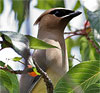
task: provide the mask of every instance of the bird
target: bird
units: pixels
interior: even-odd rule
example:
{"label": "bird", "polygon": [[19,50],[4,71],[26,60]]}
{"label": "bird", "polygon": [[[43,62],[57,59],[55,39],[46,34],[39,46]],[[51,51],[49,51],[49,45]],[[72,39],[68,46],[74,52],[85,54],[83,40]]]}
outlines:
{"label": "bird", "polygon": [[[41,69],[47,73],[49,77],[52,81],[54,87],[55,87],[57,83],[61,78],[69,69],[68,59],[66,46],[64,38],[64,30],[67,25],[70,21],[72,19],[77,16],[81,14],[81,12],[79,11],[75,11],[64,8],[53,8],[48,10],[47,10],[42,14],[38,17],[34,24],[35,25],[39,24],[38,25],[38,34],[37,38],[47,43],[57,47],[58,48],[52,48],[40,50],[39,49],[35,50],[32,56],[40,67]],[[20,93],[47,93],[46,86],[44,81],[42,77],[41,76],[33,77],[32,77],[27,74],[23,74],[25,75],[22,75],[20,83]]]}

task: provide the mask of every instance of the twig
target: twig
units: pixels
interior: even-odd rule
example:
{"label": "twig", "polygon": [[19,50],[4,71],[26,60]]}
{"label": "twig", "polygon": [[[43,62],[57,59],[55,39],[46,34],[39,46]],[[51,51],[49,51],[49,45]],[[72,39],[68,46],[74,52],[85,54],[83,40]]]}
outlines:
{"label": "twig", "polygon": [[73,32],[66,32],[63,34],[74,34],[83,30],[84,29],[79,29],[81,30],[77,30]]}
{"label": "twig", "polygon": [[47,91],[47,93],[53,93],[53,85],[51,80],[48,76],[47,73],[42,70],[39,66],[34,59],[33,57],[33,61],[36,67],[38,72],[42,75],[43,78],[45,83],[46,83]]}
{"label": "twig", "polygon": [[0,66],[0,70],[1,69],[5,71],[7,71],[11,73],[18,74],[22,74],[24,72],[21,70],[16,70],[18,71],[11,70],[7,68],[3,67]]}
{"label": "twig", "polygon": [[[92,39],[90,39],[89,34],[91,31],[90,26],[86,27],[88,23],[88,21],[87,21],[84,27],[84,29],[73,31],[75,32],[68,32],[63,34],[72,34],[70,35],[65,39],[67,39],[71,37],[76,35],[80,35],[85,36],[88,41],[92,44],[95,49],[96,49],[97,53],[100,53],[100,50],[96,45]],[[85,30],[90,29],[90,31],[88,32]]]}
{"label": "twig", "polygon": [[17,61],[20,63],[24,65],[25,65],[25,63],[21,61]]}
{"label": "twig", "polygon": [[71,38],[70,37],[78,35],[83,35],[83,36],[87,34],[88,33],[84,33],[83,30],[77,30],[73,32],[67,32],[63,34],[72,34],[70,35],[65,39]]}
{"label": "twig", "polygon": [[67,39],[73,37],[71,36],[75,36],[75,35],[71,35],[66,38]]}
{"label": "twig", "polygon": [[100,53],[100,50],[96,45],[92,39],[89,39],[91,38],[87,35],[86,37],[88,41],[92,44],[95,49],[96,49],[97,53]]}
{"label": "twig", "polygon": [[13,62],[18,62],[24,65],[25,65],[25,63],[21,61],[15,61]]}
{"label": "twig", "polygon": [[72,58],[80,62],[83,62],[81,61],[77,58]]}
{"label": "twig", "polygon": [[80,62],[83,62],[77,58],[76,59],[73,55],[70,59],[74,59]]}
{"label": "twig", "polygon": [[5,70],[3,71],[7,71],[14,74],[24,74],[22,73],[26,74],[25,73],[33,72],[33,69],[31,68],[29,68],[25,70],[16,70],[16,71],[8,69],[7,67],[1,67],[0,65],[0,69]]}

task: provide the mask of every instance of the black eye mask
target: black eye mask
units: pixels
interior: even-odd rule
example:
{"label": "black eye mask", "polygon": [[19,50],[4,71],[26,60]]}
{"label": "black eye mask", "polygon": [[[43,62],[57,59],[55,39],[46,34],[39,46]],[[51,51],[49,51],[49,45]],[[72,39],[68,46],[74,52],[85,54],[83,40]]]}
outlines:
{"label": "black eye mask", "polygon": [[74,12],[75,11],[68,10],[58,9],[53,11],[52,11],[48,14],[52,14],[58,17],[62,17]]}

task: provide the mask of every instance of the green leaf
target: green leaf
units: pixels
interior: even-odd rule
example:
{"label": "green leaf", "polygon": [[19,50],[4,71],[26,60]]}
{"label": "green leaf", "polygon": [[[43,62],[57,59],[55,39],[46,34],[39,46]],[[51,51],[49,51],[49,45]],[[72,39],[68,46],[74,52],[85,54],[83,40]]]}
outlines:
{"label": "green leaf", "polygon": [[19,61],[23,58],[21,57],[15,57],[14,56],[13,61]]}
{"label": "green leaf", "polygon": [[71,50],[74,45],[74,40],[70,38],[66,39],[65,41],[67,49],[68,56],[69,60],[68,59],[69,63],[69,68],[72,68],[73,64],[72,65],[72,60],[70,58],[72,57],[71,52]]}
{"label": "green leaf", "polygon": [[12,8],[15,12],[17,16],[17,18],[19,22],[19,26],[18,31],[20,30],[21,25],[25,18],[25,13],[24,4],[24,0],[12,0],[12,4],[13,2],[12,7]]}
{"label": "green leaf", "polygon": [[0,85],[2,85],[2,87],[6,88],[9,92],[10,93],[19,93],[19,85],[18,80],[16,75],[6,71],[0,69]]}
{"label": "green leaf", "polygon": [[[15,32],[7,31],[0,31],[0,36],[4,35],[5,39],[7,42],[7,43],[4,42],[7,46],[12,48],[20,55],[25,58],[27,58],[28,57],[30,53],[29,46],[29,42],[27,38],[23,35],[19,33]],[[6,37],[7,37],[7,38],[6,39]],[[8,46],[9,45],[11,46]]]}
{"label": "green leaf", "polygon": [[100,45],[94,40],[94,42],[99,49],[100,49]]}
{"label": "green leaf", "polygon": [[13,93],[19,93],[19,84],[18,79],[16,75],[9,72],[10,73],[6,72],[10,78],[12,83],[12,85]]}
{"label": "green leaf", "polygon": [[89,56],[90,60],[95,60],[93,59],[100,60],[100,54],[96,52],[96,48],[94,48],[90,43],[90,52]]}
{"label": "green leaf", "polygon": [[95,83],[97,84],[94,84],[90,86],[86,89],[85,93],[99,93],[100,91],[100,83]]}
{"label": "green leaf", "polygon": [[84,37],[80,39],[80,52],[82,57],[82,61],[86,61],[89,60],[89,56],[90,50],[88,42],[86,38]]}
{"label": "green leaf", "polygon": [[0,0],[0,13],[2,13],[3,9],[4,5],[3,7],[3,0]]}
{"label": "green leaf", "polygon": [[96,60],[98,61],[89,61],[83,62],[77,65],[67,72],[67,74],[65,74],[57,84],[55,89],[54,92],[55,93],[84,93],[84,91],[88,89],[91,85],[95,84],[100,78],[100,60]]}
{"label": "green leaf", "polygon": [[97,30],[100,35],[100,10],[98,10],[94,12],[92,12],[88,10],[87,12],[88,16],[88,18],[90,22],[92,28]]}
{"label": "green leaf", "polygon": [[0,62],[0,66],[4,67],[5,63],[1,61]]}
{"label": "green leaf", "polygon": [[91,26],[93,30],[92,30],[94,33],[95,40],[100,44],[100,9],[94,12],[92,12],[88,10],[87,12],[89,21],[90,21]]}
{"label": "green leaf", "polygon": [[42,9],[48,9],[58,7],[64,7],[64,0],[38,0],[38,3],[36,7]]}
{"label": "green leaf", "polygon": [[[0,62],[0,66],[4,67],[5,65],[5,63],[1,61]],[[7,67],[8,69],[12,69],[8,64]]]}
{"label": "green leaf", "polygon": [[77,10],[81,5],[80,1],[78,0],[77,1],[77,2],[73,10]]}
{"label": "green leaf", "polygon": [[3,43],[1,45],[2,50],[3,48],[12,47],[12,42],[10,38],[6,35],[2,34],[1,37],[3,39]]}
{"label": "green leaf", "polygon": [[[96,52],[96,48],[94,48],[92,44],[84,37],[83,36],[80,40],[80,51],[82,59],[82,61],[93,60],[100,60],[100,54]],[[95,40],[92,39],[94,42],[95,44]]]}
{"label": "green leaf", "polygon": [[28,39],[30,44],[29,44],[31,49],[44,49],[53,48],[57,48],[57,47],[49,44],[43,41],[31,36],[27,35],[26,36]]}
{"label": "green leaf", "polygon": [[1,84],[9,90],[9,92],[13,93],[12,92],[12,83],[8,75],[5,71],[1,70],[0,71],[0,83],[3,83]]}
{"label": "green leaf", "polygon": [[84,7],[83,6],[84,12],[86,19],[88,19],[87,9]]}
{"label": "green leaf", "polygon": [[[0,68],[0,91],[6,91],[6,92],[3,93],[8,93],[7,91],[9,91],[9,93],[15,93],[19,93],[19,85],[18,80],[16,75],[11,73],[7,71],[1,70]],[[0,66],[4,67],[5,63],[1,61],[0,62]],[[7,66],[7,67],[10,71],[12,68],[8,65]],[[2,86],[2,90],[1,89]],[[0,92],[2,93],[4,92]]]}
{"label": "green leaf", "polygon": [[74,40],[70,38],[66,39],[65,41],[67,48],[68,55],[71,56],[71,50],[74,45]]}
{"label": "green leaf", "polygon": [[0,93],[9,93],[9,90],[6,88],[0,83]]}

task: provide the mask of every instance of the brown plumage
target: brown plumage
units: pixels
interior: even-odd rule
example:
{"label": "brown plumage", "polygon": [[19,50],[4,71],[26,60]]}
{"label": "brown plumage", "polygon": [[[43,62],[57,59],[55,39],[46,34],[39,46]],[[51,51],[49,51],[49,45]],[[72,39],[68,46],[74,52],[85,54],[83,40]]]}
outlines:
{"label": "brown plumage", "polygon": [[[35,24],[39,24],[39,27],[38,38],[48,43],[58,47],[59,48],[52,48],[44,50],[35,50],[33,54],[33,57],[40,67],[45,71],[46,71],[52,81],[54,86],[56,85],[56,84],[59,80],[68,70],[69,69],[68,62],[67,52],[64,37],[64,30],[69,21],[73,18],[82,13],[78,12],[75,12],[71,10],[68,10],[64,8],[55,8],[48,10],[43,13],[36,21]],[[45,84],[42,78],[38,77],[34,78],[31,77],[26,75],[27,76],[23,75],[21,79],[22,82],[20,86],[21,86],[20,89],[22,90],[21,93],[28,93],[31,89],[32,91],[32,93],[46,93],[46,89]],[[30,80],[29,82],[27,81]]]}

